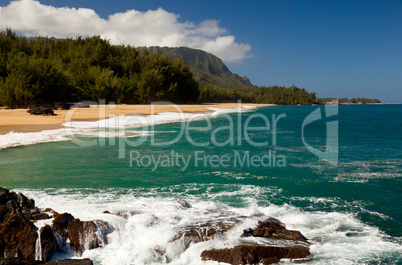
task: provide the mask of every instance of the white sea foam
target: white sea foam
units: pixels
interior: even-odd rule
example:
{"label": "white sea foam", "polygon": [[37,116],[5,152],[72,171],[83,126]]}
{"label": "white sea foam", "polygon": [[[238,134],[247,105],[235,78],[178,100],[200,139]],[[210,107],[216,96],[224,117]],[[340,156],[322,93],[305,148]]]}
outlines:
{"label": "white sea foam", "polygon": [[11,132],[5,135],[0,135],[0,149],[2,149],[16,146],[36,144],[37,143],[53,142],[64,141],[68,141],[69,139],[64,130],[65,129],[59,129],[55,130],[47,130],[40,132],[21,133]]}
{"label": "white sea foam", "polygon": [[[4,135],[0,135],[0,150],[11,147],[36,144],[40,143],[64,141],[69,141],[72,136],[89,137],[134,137],[152,133],[150,131],[154,125],[175,122],[183,122],[183,121],[204,119],[226,113],[249,111],[256,107],[244,106],[241,108],[224,109],[216,108],[208,108],[213,113],[189,113],[167,112],[146,116],[140,115],[118,116],[91,122],[70,122],[62,123],[66,128],[54,130],[46,130],[39,132],[22,133],[12,132]],[[142,131],[132,131],[131,128],[142,128]]]}
{"label": "white sea foam", "polygon": [[[135,264],[217,264],[213,262],[203,262],[200,258],[201,252],[206,249],[230,247],[239,244],[243,239],[239,237],[245,229],[256,226],[259,220],[265,219],[260,214],[277,218],[287,225],[287,229],[295,229],[300,231],[313,243],[310,247],[311,253],[309,264],[347,264],[380,263],[388,259],[401,261],[402,246],[396,243],[387,241],[385,236],[375,227],[364,224],[352,214],[339,212],[306,211],[288,204],[279,205],[262,203],[261,198],[266,198],[267,194],[281,194],[280,190],[265,188],[249,185],[221,185],[223,191],[213,192],[216,185],[208,184],[190,184],[156,189],[120,190],[50,190],[45,191],[21,190],[24,194],[35,199],[39,207],[50,207],[59,212],[69,212],[82,220],[106,220],[114,227],[114,231],[107,236],[109,244],[102,248],[84,251],[83,256],[93,259],[96,264],[114,265]],[[233,228],[219,237],[206,242],[192,243],[186,248],[187,241],[183,237],[177,240],[172,240],[182,230],[192,226],[207,224],[212,227],[221,222],[228,224],[236,220]],[[244,199],[244,206],[236,207],[224,202],[227,197]],[[180,198],[185,198],[193,207],[185,209]],[[101,213],[105,210],[128,217],[128,219],[115,215]],[[201,190],[203,195],[193,195],[190,191]],[[327,200],[312,197],[313,201]]]}

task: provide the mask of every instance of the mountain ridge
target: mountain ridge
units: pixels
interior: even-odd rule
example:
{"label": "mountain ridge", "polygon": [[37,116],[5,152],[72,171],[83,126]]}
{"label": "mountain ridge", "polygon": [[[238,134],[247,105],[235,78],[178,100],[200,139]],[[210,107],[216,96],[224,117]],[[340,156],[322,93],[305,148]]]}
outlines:
{"label": "mountain ridge", "polygon": [[202,50],[185,47],[169,47],[151,46],[149,47],[140,47],[139,50],[146,50],[150,53],[157,53],[160,55],[166,54],[174,60],[178,59],[182,59],[185,64],[189,65],[196,80],[212,85],[227,88],[233,88],[250,87],[254,86],[246,76],[242,77],[237,74],[230,71],[220,58],[212,54]]}

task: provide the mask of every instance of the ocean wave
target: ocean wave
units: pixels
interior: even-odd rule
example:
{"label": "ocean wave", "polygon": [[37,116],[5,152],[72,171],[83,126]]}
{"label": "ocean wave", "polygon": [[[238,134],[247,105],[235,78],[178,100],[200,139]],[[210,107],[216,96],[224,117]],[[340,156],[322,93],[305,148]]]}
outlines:
{"label": "ocean wave", "polygon": [[[366,224],[357,219],[354,213],[336,211],[306,210],[287,203],[279,205],[270,203],[270,196],[282,196],[281,191],[275,188],[264,188],[257,186],[247,185],[187,184],[166,187],[133,189],[114,189],[98,190],[94,189],[32,190],[20,190],[26,195],[35,199],[39,207],[50,207],[59,212],[69,212],[82,220],[90,220],[99,219],[107,221],[115,228],[114,232],[108,235],[109,244],[103,248],[85,251],[83,256],[93,259],[96,264],[199,264],[207,264],[200,260],[200,254],[204,249],[229,247],[238,244],[238,236],[244,229],[256,226],[259,220],[268,216],[277,218],[286,224],[288,229],[299,230],[313,243],[310,247],[311,253],[309,264],[335,264],[396,263],[401,262],[402,245],[392,242],[377,228]],[[206,224],[213,226],[219,222],[226,223],[235,221],[234,227],[223,235],[224,237],[194,244],[190,243],[187,249],[182,241],[171,241],[183,228]],[[306,198],[313,203],[334,203],[341,204],[342,200],[327,198]],[[192,207],[184,210],[181,205],[184,198]],[[125,218],[120,215],[104,214],[105,209],[110,212],[126,213]],[[244,204],[231,203],[230,199],[235,200],[242,197]]]}
{"label": "ocean wave", "polygon": [[4,135],[0,135],[0,150],[11,147],[26,145],[30,145],[40,143],[52,142],[67,141],[71,139],[66,134],[64,129],[58,129],[56,130],[47,130],[40,132],[21,133],[13,132]]}
{"label": "ocean wave", "polygon": [[[217,108],[207,108],[213,112],[204,114],[196,113],[187,113],[167,112],[144,116],[140,115],[117,116],[112,118],[89,122],[82,121],[78,122],[67,122],[62,124],[65,128],[54,130],[46,130],[39,132],[20,133],[12,132],[4,135],[0,135],[0,150],[5,148],[51,142],[68,141],[74,136],[83,137],[135,137],[153,133],[152,126],[166,123],[198,120],[217,116],[221,114],[240,112],[253,111],[257,107],[251,106],[244,106],[241,108],[223,109]],[[142,128],[142,131],[133,131],[132,128]]]}

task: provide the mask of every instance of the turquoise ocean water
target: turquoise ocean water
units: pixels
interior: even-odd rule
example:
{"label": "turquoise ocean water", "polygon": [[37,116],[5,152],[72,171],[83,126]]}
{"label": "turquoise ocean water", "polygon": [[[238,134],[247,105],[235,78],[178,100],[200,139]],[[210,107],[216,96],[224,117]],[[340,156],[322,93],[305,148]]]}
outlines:
{"label": "turquoise ocean water", "polygon": [[[101,138],[93,136],[79,136],[81,141],[98,141],[96,145],[84,146],[68,141],[58,141],[0,149],[0,186],[19,191],[34,199],[40,208],[50,207],[60,212],[66,211],[83,220],[103,219],[109,221],[116,229],[109,236],[109,244],[101,249],[85,251],[84,256],[92,258],[98,264],[206,264],[198,258],[202,250],[236,244],[235,232],[223,238],[191,245],[187,250],[171,239],[181,228],[206,222],[214,227],[216,219],[226,223],[232,218],[240,220],[234,231],[241,231],[256,224],[261,213],[278,218],[290,228],[299,230],[311,240],[311,258],[301,263],[312,264],[402,264],[402,105],[355,105],[339,107],[339,115],[316,121],[304,126],[304,140],[315,149],[325,151],[327,121],[338,121],[339,163],[334,165],[310,152],[303,143],[302,124],[308,115],[320,107],[324,114],[324,106],[276,106],[262,107],[245,112],[219,115],[210,119],[210,128],[206,120],[191,121],[191,129],[182,128],[183,123],[177,122],[156,125],[154,131],[146,131],[143,143],[132,146],[126,144],[122,152],[121,138]],[[246,124],[253,128],[265,126],[263,116],[270,120],[282,114],[286,115],[277,121],[276,133],[272,127],[260,131],[251,129],[247,134],[237,131]],[[128,219],[102,214],[104,210],[112,211],[139,212]],[[141,128],[125,128],[126,140],[135,143],[140,137],[135,135]],[[185,211],[179,205],[180,200],[187,200],[193,207]],[[247,137],[255,143],[268,142],[261,146],[247,142]],[[165,162],[155,166],[153,158]],[[162,249],[162,255],[156,255],[155,249]],[[176,140],[175,144],[156,145]],[[207,146],[197,146],[193,143],[207,143]],[[188,166],[184,165],[182,158],[188,159]],[[276,145],[272,142],[275,133]],[[251,217],[245,221],[242,216]]]}

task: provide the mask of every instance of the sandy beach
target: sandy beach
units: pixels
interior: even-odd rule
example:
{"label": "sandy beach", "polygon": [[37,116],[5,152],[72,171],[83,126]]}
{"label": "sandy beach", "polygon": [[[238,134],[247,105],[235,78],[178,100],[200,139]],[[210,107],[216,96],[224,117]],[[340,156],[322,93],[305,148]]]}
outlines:
{"label": "sandy beach", "polygon": [[244,104],[238,105],[238,103],[210,103],[208,104],[186,105],[165,105],[167,104],[153,105],[93,105],[88,108],[80,108],[69,110],[54,110],[55,116],[43,116],[31,115],[27,113],[27,109],[15,109],[11,110],[7,109],[0,109],[0,135],[6,134],[12,131],[15,132],[39,132],[44,130],[59,129],[64,127],[62,124],[69,121],[94,121],[121,115],[147,115],[165,112],[180,112],[193,113],[212,112],[207,108],[218,108],[227,109],[248,106],[264,106],[268,104]]}

